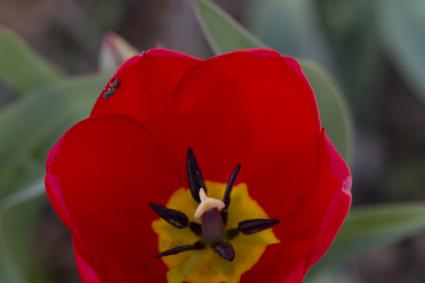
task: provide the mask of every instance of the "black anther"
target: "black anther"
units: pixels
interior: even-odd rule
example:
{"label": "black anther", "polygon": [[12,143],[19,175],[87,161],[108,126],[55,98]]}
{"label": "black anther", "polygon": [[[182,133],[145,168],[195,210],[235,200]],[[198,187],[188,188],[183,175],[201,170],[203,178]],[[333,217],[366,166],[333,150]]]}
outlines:
{"label": "black anther", "polygon": [[247,220],[240,222],[237,229],[241,232],[248,235],[253,234],[272,227],[281,222],[277,219],[250,219],[252,220]]}
{"label": "black anther", "polygon": [[149,207],[163,219],[172,225],[180,229],[188,226],[189,222],[189,218],[182,212],[162,206],[158,204],[153,203],[149,203]]}
{"label": "black anther", "polygon": [[225,208],[220,212],[221,214],[221,216],[224,224],[226,225],[228,220],[228,212],[226,208]]}
{"label": "black anther", "polygon": [[205,244],[200,241],[198,241],[193,244],[189,245],[185,245],[176,247],[162,252],[157,255],[156,258],[158,258],[158,259],[165,256],[174,255],[183,252],[193,250],[197,250],[202,249],[206,247]]}
{"label": "black anther", "polygon": [[225,208],[229,208],[228,207],[230,204],[231,197],[230,199],[232,189],[237,176],[241,168],[241,164],[237,164],[235,168],[234,168],[228,181],[223,199],[224,205],[225,203]]}
{"label": "black anther", "polygon": [[224,259],[231,262],[234,260],[235,256],[235,252],[233,247],[230,243],[226,242],[220,242],[216,244],[212,246],[212,247],[216,253],[222,257]]}
{"label": "black anther", "polygon": [[207,193],[207,189],[204,181],[199,167],[193,151],[190,147],[187,152],[187,174],[189,186],[192,196],[196,202],[200,203],[200,202],[199,192],[202,187]]}

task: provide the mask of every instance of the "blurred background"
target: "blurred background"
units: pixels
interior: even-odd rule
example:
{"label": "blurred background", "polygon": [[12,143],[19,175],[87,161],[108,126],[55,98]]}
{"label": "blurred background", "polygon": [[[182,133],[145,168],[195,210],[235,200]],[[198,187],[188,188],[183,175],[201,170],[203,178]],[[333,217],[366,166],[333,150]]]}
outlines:
{"label": "blurred background", "polygon": [[[314,273],[311,282],[394,283],[425,283],[425,213],[420,203],[425,200],[425,0],[395,0],[379,1],[357,0],[222,0],[214,2],[266,44],[287,55],[314,60],[332,75],[348,105],[353,132],[350,136],[350,160],[353,173],[353,198],[355,207],[379,207],[386,204],[415,203],[421,210],[409,212],[409,217],[399,219],[397,226],[381,234],[404,232],[384,245],[380,245],[327,263],[327,268]],[[213,55],[189,0],[13,0],[0,0],[0,23],[21,37],[32,51],[31,55],[38,54],[49,61],[49,66],[54,72],[74,79],[42,88],[35,83],[22,88],[20,77],[12,78],[0,71],[0,201],[6,199],[3,233],[3,266],[0,260],[0,282],[61,282],[65,283],[80,282],[74,266],[69,234],[44,199],[27,201],[39,193],[43,157],[51,142],[70,120],[54,124],[47,115],[55,101],[44,104],[43,100],[24,97],[29,101],[19,102],[24,93],[32,93],[41,97],[52,92],[78,92],[94,89],[95,96],[106,81],[106,77],[96,78],[102,67],[99,58],[105,48],[104,34],[115,32],[138,50],[161,46],[206,58]],[[0,69],[14,68],[8,53],[2,50],[7,44],[0,43]],[[30,133],[31,129],[48,124],[57,131],[50,134]],[[22,139],[37,141],[26,145],[17,153],[13,151]],[[40,164],[32,164],[29,159],[21,160],[31,146],[31,160],[40,160]],[[68,105],[68,99],[61,97],[55,104]],[[16,194],[22,186],[28,194]],[[3,126],[14,119],[15,124],[7,128]],[[88,113],[89,105],[80,112]],[[403,227],[407,222],[414,226]]]}

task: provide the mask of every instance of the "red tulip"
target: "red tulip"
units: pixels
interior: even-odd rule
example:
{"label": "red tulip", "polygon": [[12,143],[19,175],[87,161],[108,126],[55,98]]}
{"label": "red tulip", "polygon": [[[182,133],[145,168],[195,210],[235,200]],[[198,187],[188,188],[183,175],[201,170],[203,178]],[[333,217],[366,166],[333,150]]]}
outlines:
{"label": "red tulip", "polygon": [[221,55],[205,61],[164,49],[152,49],[125,61],[101,93],[90,116],[67,131],[50,152],[47,163],[46,187],[51,204],[72,233],[76,262],[83,281],[92,283],[171,282],[240,282],[295,283],[302,282],[304,275],[323,255],[334,238],[348,211],[351,200],[351,176],[348,168],[321,127],[314,94],[299,64],[293,59],[267,49],[244,50]]}

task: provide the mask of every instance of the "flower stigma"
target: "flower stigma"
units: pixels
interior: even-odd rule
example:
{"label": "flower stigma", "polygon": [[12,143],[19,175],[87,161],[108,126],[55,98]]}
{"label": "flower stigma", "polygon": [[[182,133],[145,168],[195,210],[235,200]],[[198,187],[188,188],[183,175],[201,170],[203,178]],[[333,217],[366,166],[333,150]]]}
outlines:
{"label": "flower stigma", "polygon": [[216,209],[219,211],[224,210],[225,206],[224,202],[218,199],[208,197],[204,189],[202,187],[199,192],[199,195],[201,202],[198,206],[194,214],[195,219],[200,219],[204,214],[206,212],[212,209]]}
{"label": "flower stigma", "polygon": [[234,168],[226,184],[208,181],[204,181],[201,171],[192,149],[187,150],[187,159],[186,166],[189,189],[183,188],[174,192],[166,206],[150,203],[150,207],[160,218],[152,223],[153,229],[158,236],[159,252],[156,257],[162,259],[169,269],[167,276],[169,283],[186,282],[197,282],[201,283],[220,282],[239,283],[242,274],[253,267],[260,258],[268,245],[280,243],[271,229],[279,223],[279,219],[270,219],[258,203],[249,196],[247,186],[243,182],[235,185],[236,179],[241,168],[240,163]]}

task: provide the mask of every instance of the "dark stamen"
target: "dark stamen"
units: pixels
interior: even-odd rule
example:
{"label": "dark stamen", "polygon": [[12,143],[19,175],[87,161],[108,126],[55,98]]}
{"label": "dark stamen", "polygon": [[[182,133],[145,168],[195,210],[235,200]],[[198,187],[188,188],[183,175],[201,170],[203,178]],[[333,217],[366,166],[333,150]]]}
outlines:
{"label": "dark stamen", "polygon": [[118,79],[114,79],[113,81],[109,83],[106,89],[103,94],[103,98],[106,99],[107,99],[113,95],[120,85],[120,81],[119,83]]}
{"label": "dark stamen", "polygon": [[180,229],[185,227],[188,226],[189,222],[189,218],[182,212],[162,206],[158,204],[153,203],[149,203],[149,207],[163,219],[172,225]]}
{"label": "dark stamen", "polygon": [[240,232],[238,228],[233,228],[226,231],[226,239],[229,240],[233,239],[234,238],[238,235],[239,235]]}
{"label": "dark stamen", "polygon": [[237,229],[241,232],[248,235],[253,234],[272,227],[281,222],[277,219],[250,219],[252,220],[247,220],[240,222]]}
{"label": "dark stamen", "polygon": [[225,208],[229,208],[228,207],[230,204],[231,197],[230,199],[232,189],[237,176],[241,168],[241,164],[237,164],[235,168],[234,168],[228,181],[223,199],[224,205],[225,203]]}
{"label": "dark stamen", "polygon": [[196,202],[200,203],[200,202],[199,192],[202,187],[207,193],[207,191],[201,172],[193,151],[190,147],[187,152],[187,173],[189,186],[192,196]]}
{"label": "dark stamen", "polygon": [[201,224],[194,222],[190,222],[189,224],[189,228],[190,228],[192,232],[194,232],[195,235],[200,236],[202,235],[202,229]]}
{"label": "dark stamen", "polygon": [[[227,261],[232,262],[235,258],[235,251],[233,246],[228,242],[240,234],[250,235],[273,227],[280,222],[278,219],[251,219],[239,222],[238,227],[225,231],[225,227],[228,217],[228,210],[231,200],[231,194],[238,175],[241,169],[241,165],[237,164],[233,170],[227,183],[223,197],[224,207],[220,212],[217,208],[210,208],[202,213],[201,223],[190,221],[188,217],[182,212],[159,205],[151,202],[149,205],[160,217],[172,225],[178,228],[183,228],[187,227],[197,236],[202,239],[192,244],[179,246],[159,253],[156,257],[160,258],[164,256],[174,255],[186,251],[204,249],[208,245],[221,257]],[[197,203],[201,202],[199,194],[202,187],[206,192],[206,186],[193,150],[190,147],[187,152],[187,156],[186,167],[189,187],[192,197]],[[105,99],[112,94],[119,86],[118,80],[114,80],[108,86],[104,94]],[[201,209],[205,210],[205,206]]]}
{"label": "dark stamen", "polygon": [[221,216],[224,224],[226,225],[228,220],[228,212],[226,208],[225,207],[222,211],[221,209]]}
{"label": "dark stamen", "polygon": [[194,243],[195,244],[179,246],[165,251],[160,253],[155,257],[158,258],[158,259],[165,256],[174,255],[183,252],[193,250],[199,250],[205,248],[205,244],[200,241],[198,241]]}
{"label": "dark stamen", "polygon": [[234,260],[235,256],[234,248],[233,247],[230,243],[226,242],[221,242],[219,243],[212,246],[212,247],[217,254],[218,254],[224,259],[231,262]]}

